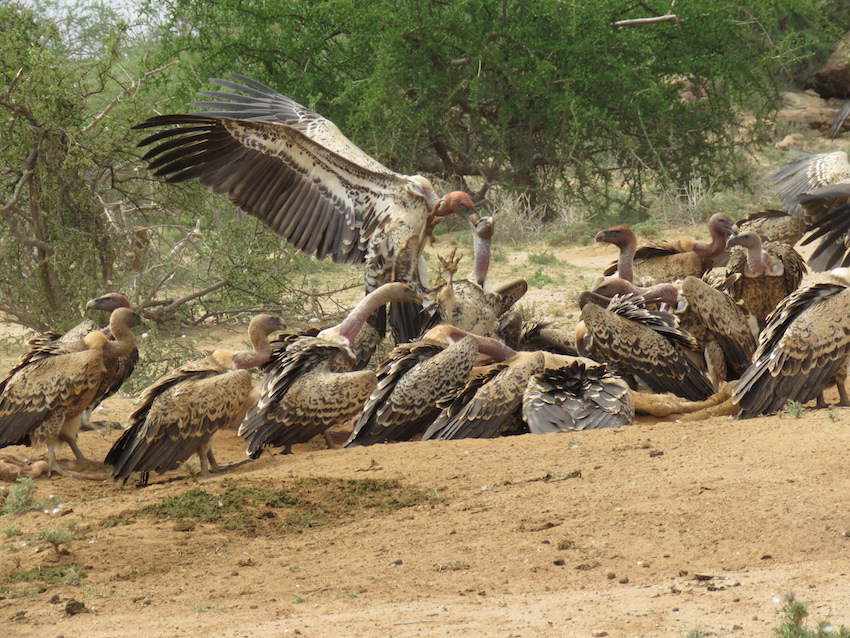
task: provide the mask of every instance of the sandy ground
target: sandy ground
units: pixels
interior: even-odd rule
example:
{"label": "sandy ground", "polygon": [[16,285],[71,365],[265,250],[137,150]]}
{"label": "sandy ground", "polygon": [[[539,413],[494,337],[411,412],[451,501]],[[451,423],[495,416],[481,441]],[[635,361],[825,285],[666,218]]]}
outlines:
{"label": "sandy ground", "polygon": [[[328,451],[320,440],[296,448],[293,456],[269,455],[207,481],[195,478],[196,463],[152,480],[147,489],[66,478],[39,478],[36,499],[56,498],[61,509],[0,516],[0,615],[5,635],[50,637],[187,636],[421,637],[426,636],[502,637],[667,636],[771,636],[780,622],[781,600],[790,593],[807,603],[812,618],[850,626],[850,476],[846,470],[850,409],[835,408],[743,421],[722,417],[691,423],[642,419],[632,426],[611,430],[482,440],[417,442]],[[223,502],[230,489],[286,490],[324,514],[291,526],[293,504],[248,509],[248,528],[182,518],[145,516],[140,510],[197,488]],[[616,253],[611,246],[557,250],[558,263],[545,266],[553,281],[532,292],[524,303],[540,317],[551,311],[566,326],[573,322],[575,293]],[[413,494],[409,504],[341,505],[329,497],[351,486],[383,485],[379,499]],[[230,431],[219,434],[214,447],[220,462],[244,460],[244,444]],[[80,446],[93,458],[103,458],[118,431],[81,433]],[[534,250],[511,249],[497,267],[501,280],[514,276]],[[96,416],[96,420],[123,420],[133,407],[131,397],[113,397]],[[232,329],[192,333],[202,346],[243,340]],[[19,580],[39,568],[65,568],[58,580]],[[70,540],[56,553],[40,535],[44,531],[64,532]],[[65,609],[71,599],[84,603],[87,613],[69,615]],[[25,448],[7,448],[4,452],[38,454]],[[333,435],[341,443],[347,434],[342,428]],[[332,492],[315,492],[324,483]]]}

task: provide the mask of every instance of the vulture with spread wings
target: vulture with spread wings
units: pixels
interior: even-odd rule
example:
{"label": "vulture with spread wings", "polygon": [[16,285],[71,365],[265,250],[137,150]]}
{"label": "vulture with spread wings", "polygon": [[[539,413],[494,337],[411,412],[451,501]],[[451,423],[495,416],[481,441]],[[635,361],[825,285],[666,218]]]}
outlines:
{"label": "vulture with spread wings", "polygon": [[[440,197],[428,179],[419,175],[401,175],[381,165],[344,136],[330,120],[256,81],[234,73],[234,81],[211,79],[216,85],[238,93],[211,91],[198,94],[214,100],[193,103],[204,112],[156,116],[136,125],[136,129],[163,128],[142,140],[139,146],[155,145],[143,156],[155,174],[173,183],[196,179],[216,194],[227,194],[232,203],[261,222],[298,249],[321,260],[328,257],[339,263],[364,264],[367,293],[392,280],[402,282],[423,293],[427,288],[427,272],[421,250],[439,218],[455,213],[467,217],[473,225],[477,222],[469,195],[457,190]],[[390,306],[390,324],[397,342],[418,337],[424,320],[421,308],[402,304]],[[378,312],[376,323],[382,332],[387,315]]]}

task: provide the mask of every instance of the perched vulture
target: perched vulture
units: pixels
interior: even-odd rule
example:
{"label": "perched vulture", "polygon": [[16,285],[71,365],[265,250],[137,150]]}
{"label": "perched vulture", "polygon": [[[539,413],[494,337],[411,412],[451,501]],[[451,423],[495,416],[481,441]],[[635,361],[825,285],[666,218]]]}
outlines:
{"label": "perched vulture", "polygon": [[791,214],[804,220],[810,232],[803,241],[803,246],[820,239],[807,263],[814,271],[824,271],[839,266],[850,265],[850,199],[850,163],[844,150],[818,154],[804,154],[790,161],[772,177],[777,194]]}
{"label": "perched vulture", "polygon": [[272,354],[268,336],[285,327],[278,317],[262,314],[253,318],[247,330],[252,349],[240,351],[217,350],[204,359],[185,364],[160,378],[143,392],[140,407],[130,415],[130,424],[108,453],[104,462],[111,467],[114,479],[126,481],[133,472],[141,472],[141,485],[146,485],[151,470],[161,474],[176,468],[196,453],[199,457],[202,478],[208,476],[210,467],[215,472],[222,470],[213,456],[212,443],[214,435],[221,429],[238,426],[257,397],[249,369],[264,364]]}
{"label": "perched vulture", "polygon": [[621,267],[625,272],[618,273],[620,277],[633,281],[639,281],[647,277],[655,282],[670,282],[690,276],[700,277],[714,266],[713,259],[725,250],[727,238],[738,231],[729,217],[722,213],[716,213],[708,220],[708,228],[711,238],[710,242],[699,242],[687,236],[676,240],[664,240],[648,245],[637,247],[633,232],[625,226],[618,226],[599,232],[596,237],[597,241],[612,243],[620,248],[620,255],[617,262],[613,263],[602,273],[606,276],[614,275]]}
{"label": "perched vulture", "polygon": [[742,275],[733,279],[726,289],[733,298],[741,303],[758,321],[760,329],[764,327],[766,318],[783,299],[798,288],[807,269],[804,260],[794,248],[785,244],[773,242],[763,244],[759,236],[754,231],[745,231],[729,240],[729,245],[732,249],[727,267],[727,276],[738,274]]}
{"label": "perched vulture", "polygon": [[425,433],[422,440],[435,439],[489,438],[503,435],[529,432],[537,434],[560,431],[616,427],[632,424],[634,417],[634,406],[630,390],[623,380],[607,371],[606,366],[584,358],[541,352],[520,352],[506,361],[477,369],[464,388],[451,400],[447,400],[441,413]]}
{"label": "perched vulture", "polygon": [[[426,177],[401,175],[381,165],[346,138],[332,122],[255,80],[234,73],[235,82],[212,78],[214,84],[239,93],[211,91],[198,94],[215,100],[195,103],[203,112],[153,117],[133,128],[140,129],[168,127],[140,141],[140,146],[156,144],[144,157],[155,174],[173,183],[196,179],[217,194],[227,194],[231,202],[308,255],[351,264],[364,263],[367,293],[392,280],[403,282],[421,294],[427,287],[426,265],[420,253],[438,218],[457,213],[475,222],[472,200],[466,193],[454,191],[440,198]],[[391,308],[390,325],[399,343],[419,336],[423,320],[420,306],[402,305]],[[379,332],[383,332],[383,319],[373,321]]]}
{"label": "perched vulture", "polygon": [[377,371],[377,384],[359,416],[344,447],[408,440],[424,432],[439,414],[438,402],[451,398],[467,381],[480,352],[496,360],[502,360],[516,354],[494,339],[473,336],[453,326],[444,324],[432,329],[416,342],[401,344],[396,347]]}
{"label": "perched vulture", "polygon": [[258,399],[237,431],[247,442],[247,455],[257,459],[266,446],[285,447],[285,452],[290,451],[292,445],[305,442],[336,425],[344,423],[358,414],[376,386],[376,374],[370,370],[353,371],[356,359],[350,345],[371,313],[390,302],[404,302],[421,304],[421,297],[410,288],[400,283],[388,283],[367,294],[339,325],[320,331],[317,336],[292,338],[273,353],[268,364]]}
{"label": "perched vulture", "polygon": [[30,363],[19,367],[3,381],[0,397],[0,446],[29,444],[35,446],[46,442],[48,454],[48,474],[55,470],[66,473],[56,459],[56,447],[62,440],[70,446],[78,461],[87,460],[77,445],[76,440],[83,411],[91,406],[107,375],[105,363],[109,360],[128,355],[136,345],[131,329],[141,323],[140,316],[128,308],[118,308],[112,312],[109,325],[112,341],[100,330],[89,333],[82,341],[63,345],[52,342],[45,345],[49,352],[43,356],[35,353]]}
{"label": "perched vulture", "polygon": [[581,320],[576,327],[576,341],[580,354],[608,364],[621,375],[630,376],[654,392],[669,392],[693,401],[702,401],[713,394],[713,386],[683,349],[697,349],[696,340],[687,332],[678,328],[676,318],[667,312],[647,310],[640,298],[629,295],[624,297],[615,296],[605,309],[595,303],[586,303],[581,310]]}
{"label": "perched vulture", "polygon": [[454,276],[458,261],[448,262],[444,261],[450,278],[436,293],[437,317],[441,323],[448,324],[476,335],[489,336],[497,332],[500,318],[527,292],[527,282],[521,278],[493,287],[487,282],[494,225],[492,217],[484,217],[477,222],[474,229],[474,266],[471,275],[466,279],[455,281]]}
{"label": "perched vulture", "polygon": [[845,384],[850,348],[850,268],[840,268],[813,276],[807,284],[786,297],[769,317],[766,328],[762,331],[752,364],[737,383],[732,399],[740,408],[739,416],[743,418],[776,412],[792,400],[804,404],[817,397],[818,407],[824,407],[823,391],[832,383],[836,383],[842,407],[850,404]]}

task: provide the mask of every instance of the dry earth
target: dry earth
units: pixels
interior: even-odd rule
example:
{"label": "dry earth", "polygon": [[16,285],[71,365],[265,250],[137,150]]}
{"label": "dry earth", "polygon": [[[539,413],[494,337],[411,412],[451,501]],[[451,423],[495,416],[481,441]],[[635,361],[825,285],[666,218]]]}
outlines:
{"label": "dry earth", "polygon": [[[771,636],[780,619],[780,602],[790,591],[807,604],[812,617],[850,626],[850,520],[847,451],[850,446],[850,409],[832,409],[743,421],[722,417],[691,423],[642,419],[633,426],[612,430],[485,440],[418,442],[329,451],[318,441],[296,448],[294,456],[269,455],[207,481],[192,477],[195,465],[158,477],[146,489],[65,478],[39,479],[36,498],[56,497],[62,508],[0,517],[0,617],[5,635],[58,637],[183,636],[423,637],[685,636],[697,629],[714,636]],[[558,262],[544,267],[552,282],[531,292],[526,307],[571,325],[575,294],[615,254],[609,245],[555,251]],[[211,496],[213,516],[240,494],[247,509],[228,522],[145,515],[141,509],[198,489]],[[243,460],[245,448],[233,432],[223,432],[215,443],[220,462]],[[94,458],[102,458],[118,433],[83,432],[80,446]],[[219,328],[189,334],[203,347],[243,341],[239,333]],[[502,280],[527,268],[528,251],[510,249],[497,264]],[[123,420],[133,407],[131,398],[113,397],[96,416],[96,420]],[[48,529],[74,537],[58,554],[38,534]],[[20,582],[17,578],[59,567],[65,579]],[[66,614],[71,599],[84,603],[87,613]],[[4,452],[32,453],[24,448],[7,448]]]}

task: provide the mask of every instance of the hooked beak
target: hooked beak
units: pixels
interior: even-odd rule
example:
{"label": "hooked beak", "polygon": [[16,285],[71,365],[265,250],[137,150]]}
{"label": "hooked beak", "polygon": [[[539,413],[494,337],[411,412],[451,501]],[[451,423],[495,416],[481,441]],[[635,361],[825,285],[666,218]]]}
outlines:
{"label": "hooked beak", "polygon": [[474,208],[470,208],[460,203],[458,206],[460,214],[467,218],[473,229],[477,226],[479,222],[479,218],[475,212]]}

